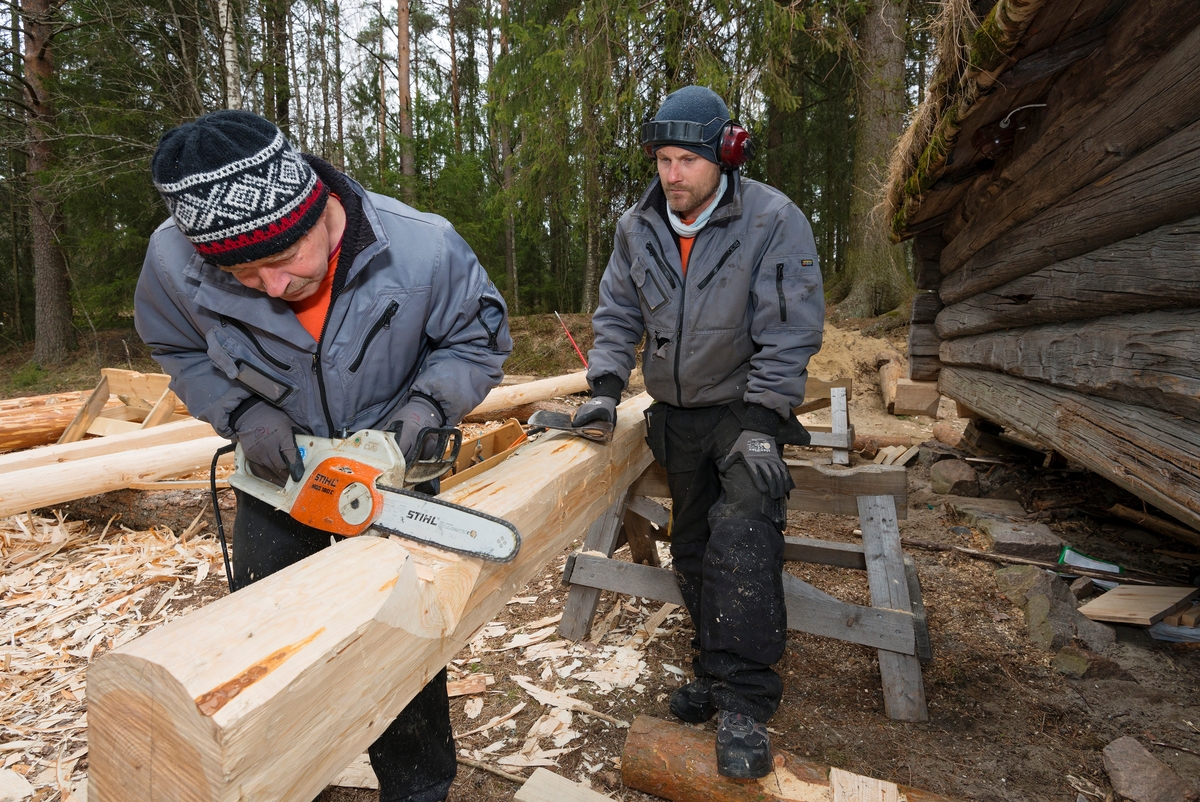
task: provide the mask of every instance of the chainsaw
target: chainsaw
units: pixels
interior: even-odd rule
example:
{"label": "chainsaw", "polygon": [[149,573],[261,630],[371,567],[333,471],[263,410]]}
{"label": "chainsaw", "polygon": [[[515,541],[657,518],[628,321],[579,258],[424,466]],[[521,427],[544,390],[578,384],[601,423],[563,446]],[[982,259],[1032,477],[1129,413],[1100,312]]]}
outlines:
{"label": "chainsaw", "polygon": [[344,438],[330,439],[307,435],[295,435],[305,469],[300,482],[289,478],[283,487],[254,475],[240,445],[236,448],[235,471],[229,478],[230,485],[286,513],[303,524],[346,538],[365,534],[385,537],[395,535],[458,553],[500,563],[512,561],[520,547],[520,533],[507,521],[408,489],[443,475],[453,466],[461,445],[461,432],[453,428],[429,428],[421,431],[418,442],[432,445],[433,458],[416,460],[408,466],[392,434],[381,430],[361,430]]}

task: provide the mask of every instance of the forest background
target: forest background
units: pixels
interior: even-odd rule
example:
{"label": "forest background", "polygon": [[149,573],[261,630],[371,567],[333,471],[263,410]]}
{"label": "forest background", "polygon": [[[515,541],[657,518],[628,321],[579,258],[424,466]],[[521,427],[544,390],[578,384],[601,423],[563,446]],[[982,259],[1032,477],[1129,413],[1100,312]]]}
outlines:
{"label": "forest background", "polygon": [[78,333],[131,325],[133,293],[150,234],[168,215],[150,180],[149,161],[162,132],[218,108],[247,108],[277,122],[297,147],[327,159],[369,188],[447,217],[475,250],[515,314],[592,310],[617,219],[643,192],[655,169],[638,145],[640,123],[671,91],[689,83],[705,84],[720,93],[758,141],[758,156],[742,172],[784,190],[813,221],[827,296],[842,317],[866,317],[902,306],[911,293],[909,261],[873,215],[888,154],[934,67],[933,20],[942,5],[934,0],[509,0],[246,0],[10,0],[4,22],[9,40],[0,64],[0,348],[34,342],[34,364],[53,365],[75,349]]}

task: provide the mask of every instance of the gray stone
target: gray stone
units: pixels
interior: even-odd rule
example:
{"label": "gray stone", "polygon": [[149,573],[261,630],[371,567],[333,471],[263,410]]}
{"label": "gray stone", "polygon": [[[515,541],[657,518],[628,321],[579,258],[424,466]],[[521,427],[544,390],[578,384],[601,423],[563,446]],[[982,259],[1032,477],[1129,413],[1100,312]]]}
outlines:
{"label": "gray stone", "polygon": [[1094,652],[1103,652],[1115,643],[1116,635],[1114,628],[1108,625],[1091,620],[1075,609],[1072,618],[1076,632],[1076,637]]}
{"label": "gray stone", "polygon": [[1065,542],[1055,534],[1044,524],[1029,522],[1015,522],[985,518],[979,520],[978,528],[985,533],[989,548],[996,553],[1005,554],[1046,561],[1057,561]]}
{"label": "gray stone", "polygon": [[1082,601],[1084,599],[1089,597],[1095,593],[1096,589],[1095,582],[1089,577],[1079,577],[1071,583],[1070,589],[1075,598]]}
{"label": "gray stone", "polygon": [[1178,776],[1169,766],[1156,758],[1133,737],[1126,736],[1113,741],[1103,749],[1103,760],[1106,771],[1116,793],[1134,802],[1178,802],[1195,799],[1197,795],[1195,789]]}
{"label": "gray stone", "polygon": [[1092,664],[1089,652],[1068,646],[1060,650],[1052,660],[1051,665],[1058,672],[1066,676],[1077,679],[1083,678]]}
{"label": "gray stone", "polygon": [[979,480],[976,471],[965,461],[952,459],[937,462],[930,468],[930,479],[933,493],[973,497],[979,496]]}
{"label": "gray stone", "polygon": [[1094,652],[1103,652],[1115,642],[1115,631],[1110,627],[1090,620],[1078,612],[1076,599],[1062,579],[1052,572],[1032,566],[1016,566],[999,569],[995,572],[998,590],[1023,610],[1027,631],[1032,643],[1043,650],[1056,651],[1070,644],[1073,639],[1078,639]]}
{"label": "gray stone", "polygon": [[1028,601],[1024,609],[1027,631],[1033,645],[1045,651],[1059,650],[1070,643],[1074,635],[1074,629],[1071,614],[1075,612],[1073,607],[1063,602],[1044,595],[1033,595]]}
{"label": "gray stone", "polygon": [[1023,609],[1031,597],[1044,596],[1064,602],[1071,602],[1073,598],[1065,582],[1054,572],[1034,566],[1012,566],[995,570],[995,576],[999,591]]}

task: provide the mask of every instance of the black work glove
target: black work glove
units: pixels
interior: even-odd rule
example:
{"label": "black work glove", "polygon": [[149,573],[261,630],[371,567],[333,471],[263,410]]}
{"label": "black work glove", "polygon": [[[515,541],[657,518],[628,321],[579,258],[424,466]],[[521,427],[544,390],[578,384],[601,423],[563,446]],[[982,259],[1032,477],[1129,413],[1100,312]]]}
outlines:
{"label": "black work glove", "polygon": [[245,410],[237,419],[234,426],[238,440],[254,474],[283,487],[289,475],[296,482],[303,478],[304,468],[294,434],[301,430],[286,413],[266,402],[259,402]]}
{"label": "black work glove", "polygon": [[616,414],[617,399],[604,395],[596,395],[577,409],[572,419],[572,426],[577,427],[597,421],[601,421],[616,425]]}
{"label": "black work glove", "polygon": [[719,466],[722,474],[739,461],[744,463],[757,489],[775,499],[783,498],[789,489],[789,472],[779,452],[778,445],[773,437],[756,431],[744,430],[731,447],[728,453]]}
{"label": "black work glove", "polygon": [[[418,458],[432,456],[428,454],[418,454],[418,436],[423,429],[442,427],[444,419],[440,410],[426,398],[415,395],[388,420],[385,430],[393,433],[396,442],[408,465]],[[432,444],[434,437],[428,440]]]}

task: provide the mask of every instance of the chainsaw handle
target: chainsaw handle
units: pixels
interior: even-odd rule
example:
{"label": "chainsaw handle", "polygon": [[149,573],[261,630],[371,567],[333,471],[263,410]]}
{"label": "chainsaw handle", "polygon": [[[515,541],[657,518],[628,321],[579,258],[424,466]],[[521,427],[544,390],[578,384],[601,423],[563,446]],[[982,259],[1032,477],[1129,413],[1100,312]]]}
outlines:
{"label": "chainsaw handle", "polygon": [[[412,464],[406,467],[405,476],[405,484],[411,486],[430,481],[443,475],[455,466],[461,448],[462,440],[462,431],[455,427],[425,427],[418,432],[415,451],[416,457]],[[428,452],[434,456],[422,459],[420,455]],[[431,449],[427,448],[431,438],[435,438]]]}
{"label": "chainsaw handle", "polygon": [[289,476],[285,486],[281,487],[270,481],[254,475],[240,443],[235,448],[235,472],[228,477],[231,486],[269,504],[275,508],[286,512],[290,510],[296,491],[297,483]]}

